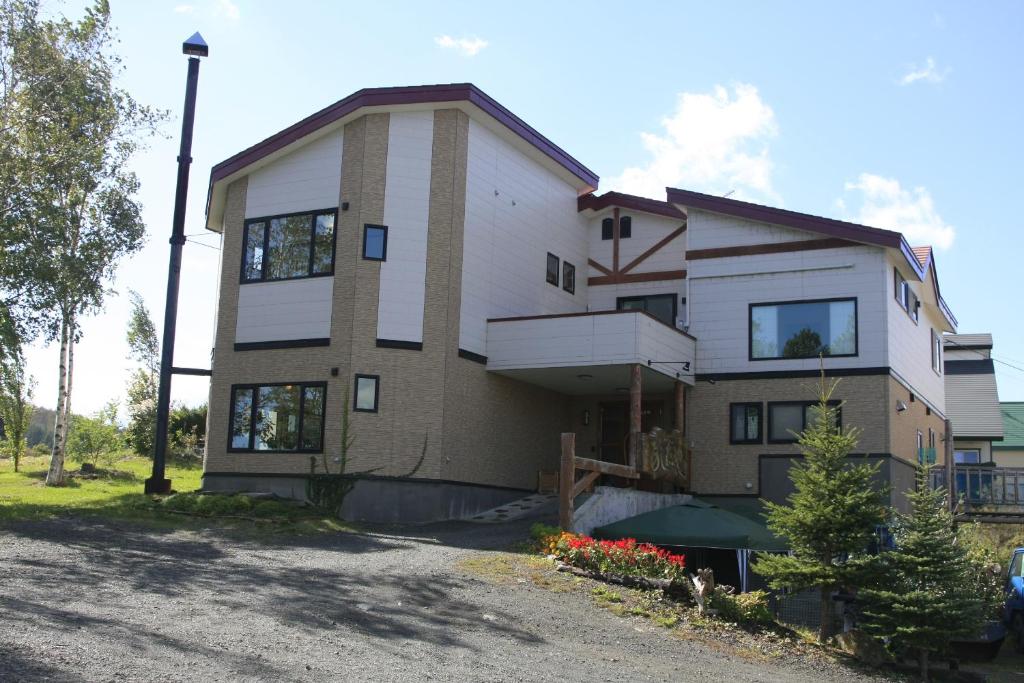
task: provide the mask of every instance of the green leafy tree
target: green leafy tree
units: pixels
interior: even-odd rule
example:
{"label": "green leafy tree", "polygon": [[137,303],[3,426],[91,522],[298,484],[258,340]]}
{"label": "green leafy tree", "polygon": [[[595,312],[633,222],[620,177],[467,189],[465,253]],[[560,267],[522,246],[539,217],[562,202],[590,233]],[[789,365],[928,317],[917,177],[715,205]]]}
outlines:
{"label": "green leafy tree", "polygon": [[127,166],[147,133],[152,132],[163,114],[139,105],[129,94],[114,84],[122,66],[112,47],[116,43],[107,0],[97,0],[77,22],[61,17],[47,20],[39,17],[37,3],[1,0],[24,11],[17,31],[5,33],[6,51],[19,80],[8,100],[13,109],[13,151],[19,209],[5,218],[11,228],[3,270],[18,292],[20,308],[33,311],[46,339],[60,342],[54,445],[46,481],[50,485],[61,485],[71,405],[75,343],[80,339],[79,319],[101,309],[118,261],[142,247],[145,231],[136,197],[140,183]]}
{"label": "green leafy tree", "polygon": [[927,681],[929,659],[932,654],[943,652],[954,638],[976,636],[992,612],[992,596],[979,589],[979,567],[970,560],[970,549],[958,539],[954,519],[946,504],[946,491],[942,488],[930,489],[928,466],[918,468],[916,489],[906,493],[912,509],[910,514],[898,514],[894,526],[895,550],[884,553],[879,559],[882,569],[880,581],[859,591],[858,598],[863,606],[863,629],[874,635],[888,638],[895,649],[916,649],[922,678]]}
{"label": "green leafy tree", "polygon": [[796,590],[817,589],[820,593],[820,620],[819,639],[822,643],[830,636],[833,619],[832,591],[859,585],[871,572],[871,564],[864,552],[874,539],[877,526],[884,522],[886,491],[874,483],[880,465],[852,464],[847,457],[856,446],[860,432],[854,427],[838,428],[837,407],[828,404],[839,381],[827,382],[823,371],[819,391],[819,400],[814,421],[799,437],[798,443],[804,457],[790,469],[790,477],[795,489],[784,505],[765,501],[768,527],[776,534],[788,540],[792,554],[761,554],[753,566],[754,571],[766,577],[771,588]]}
{"label": "green leafy tree", "polygon": [[207,411],[206,403],[196,407],[176,406],[171,410],[169,417],[169,450],[172,456],[183,462],[187,462],[201,457],[201,447],[205,439]]}
{"label": "green leafy tree", "polygon": [[8,352],[4,358],[0,358],[0,422],[1,452],[12,458],[15,472],[19,471],[19,463],[25,451],[28,433],[33,413],[33,407],[31,403],[32,391],[32,382],[30,378],[26,378],[23,354],[19,348],[12,353]]}
{"label": "green leafy tree", "polygon": [[129,291],[132,308],[126,333],[130,356],[141,365],[131,375],[127,388],[127,399],[128,423],[125,438],[136,454],[152,457],[154,445],[158,386],[157,379],[159,368],[159,343],[156,330],[144,301],[136,291]]}
{"label": "green leafy tree", "polygon": [[803,328],[789,339],[785,343],[782,356],[788,358],[807,358],[819,355],[823,349],[820,335],[816,332],[809,328]]}
{"label": "green leafy tree", "polygon": [[78,462],[96,464],[101,463],[108,464],[118,457],[123,447],[123,438],[117,422],[117,401],[110,401],[92,417],[74,415],[71,420],[67,448],[68,456]]}

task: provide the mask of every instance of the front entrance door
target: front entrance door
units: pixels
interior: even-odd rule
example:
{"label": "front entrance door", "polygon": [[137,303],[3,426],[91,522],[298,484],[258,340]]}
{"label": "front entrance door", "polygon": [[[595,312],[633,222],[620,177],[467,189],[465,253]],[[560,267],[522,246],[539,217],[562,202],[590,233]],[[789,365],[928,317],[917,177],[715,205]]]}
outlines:
{"label": "front entrance door", "polygon": [[[607,462],[627,464],[627,449],[629,429],[629,401],[616,401],[614,402],[603,402],[599,404],[600,416],[600,448],[599,459]],[[664,406],[663,401],[643,401],[641,408],[641,430],[646,433],[661,423]]]}

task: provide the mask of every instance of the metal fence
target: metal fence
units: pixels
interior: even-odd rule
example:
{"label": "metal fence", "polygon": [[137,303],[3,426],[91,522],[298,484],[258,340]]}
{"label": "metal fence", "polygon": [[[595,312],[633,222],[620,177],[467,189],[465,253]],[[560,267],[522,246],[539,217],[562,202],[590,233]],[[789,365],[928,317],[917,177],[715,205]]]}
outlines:
{"label": "metal fence", "polygon": [[931,487],[943,486],[953,491],[957,498],[963,502],[965,511],[979,511],[1024,513],[1024,468],[997,467],[976,465],[955,465],[952,483],[948,480],[946,468],[937,468],[931,471]]}

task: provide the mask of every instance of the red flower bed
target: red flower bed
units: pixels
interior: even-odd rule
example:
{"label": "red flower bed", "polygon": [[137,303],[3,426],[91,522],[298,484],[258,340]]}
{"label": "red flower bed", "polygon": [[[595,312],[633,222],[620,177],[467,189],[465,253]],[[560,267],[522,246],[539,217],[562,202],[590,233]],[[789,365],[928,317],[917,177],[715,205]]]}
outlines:
{"label": "red flower bed", "polygon": [[608,574],[679,580],[685,577],[685,556],[671,553],[648,543],[638,544],[635,539],[622,539],[615,541],[603,540],[599,541],[587,536],[563,533],[552,543],[554,554],[568,564],[587,570]]}

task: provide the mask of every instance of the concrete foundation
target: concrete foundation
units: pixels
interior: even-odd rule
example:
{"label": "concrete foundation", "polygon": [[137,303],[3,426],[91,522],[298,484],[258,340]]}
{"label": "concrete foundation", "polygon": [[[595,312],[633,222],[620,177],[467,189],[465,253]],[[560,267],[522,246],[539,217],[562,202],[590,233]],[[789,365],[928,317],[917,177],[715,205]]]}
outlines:
{"label": "concrete foundation", "polygon": [[573,532],[590,535],[593,529],[644,513],[675,505],[679,505],[692,501],[692,496],[685,494],[665,494],[651,493],[629,489],[599,486],[595,488],[595,493],[589,498],[573,513]]}

